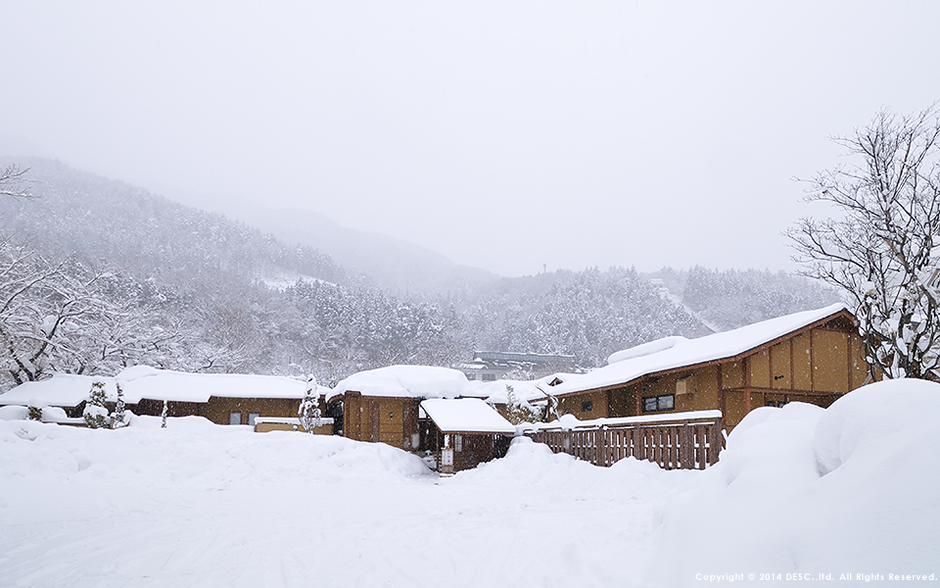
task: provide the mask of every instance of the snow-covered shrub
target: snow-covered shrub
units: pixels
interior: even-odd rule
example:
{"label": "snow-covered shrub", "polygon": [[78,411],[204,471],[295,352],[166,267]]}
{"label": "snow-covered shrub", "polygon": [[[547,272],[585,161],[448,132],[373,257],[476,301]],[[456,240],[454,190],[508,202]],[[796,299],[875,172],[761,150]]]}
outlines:
{"label": "snow-covered shrub", "polygon": [[27,413],[27,418],[32,421],[42,421],[42,410],[46,405],[46,403],[33,399],[29,401],[29,406],[26,407]]}
{"label": "snow-covered shrub", "polygon": [[51,423],[55,423],[62,422],[68,419],[68,416],[65,410],[60,407],[47,406],[42,409],[42,422]]}
{"label": "snow-covered shrub", "polygon": [[315,376],[309,375],[307,381],[307,385],[304,397],[300,404],[298,412],[300,423],[307,432],[314,433],[315,429],[321,425],[321,412],[319,406],[319,400],[317,392],[317,384]]}
{"label": "snow-covered shrub", "polygon": [[127,426],[129,423],[129,415],[126,409],[124,398],[123,391],[119,383],[116,383],[117,399],[115,410],[111,417],[111,428],[121,428]]}
{"label": "snow-covered shrub", "polygon": [[528,402],[517,397],[511,384],[506,384],[507,414],[507,419],[513,424],[519,424],[525,422],[536,422],[540,421],[542,416],[540,411],[528,403]]}
{"label": "snow-covered shrub", "polygon": [[83,412],[83,417],[86,423],[89,428],[107,428],[109,424],[108,419],[109,413],[105,405],[106,401],[105,382],[97,381],[92,384],[88,401]]}

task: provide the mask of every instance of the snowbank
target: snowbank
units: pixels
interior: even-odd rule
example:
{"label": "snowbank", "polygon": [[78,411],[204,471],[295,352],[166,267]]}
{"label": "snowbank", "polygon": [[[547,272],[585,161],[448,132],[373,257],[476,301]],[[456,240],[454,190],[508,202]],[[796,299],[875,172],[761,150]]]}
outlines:
{"label": "snowbank", "polygon": [[940,388],[939,384],[904,380],[872,384],[846,395],[827,410],[796,402],[781,408],[760,408],[749,414],[733,432],[718,464],[669,502],[657,554],[648,571],[652,585],[692,586],[697,574],[765,573],[796,574],[835,574],[881,574],[886,582],[889,574],[940,574]]}
{"label": "snowbank", "polygon": [[827,410],[803,404],[754,410],[733,432],[717,466],[704,471],[664,471],[654,464],[627,459],[609,468],[595,467],[524,438],[514,440],[507,456],[449,478],[438,478],[417,457],[385,445],[288,432],[254,433],[246,426],[217,426],[197,417],[171,419],[163,430],[158,417],[138,417],[124,430],[92,430],[19,420],[0,421],[0,585],[100,587],[115,586],[341,586],[559,586],[698,586],[710,575],[741,574],[781,574],[780,582],[756,580],[750,585],[789,584],[785,574],[857,574],[868,575],[940,573],[940,385],[903,381],[876,384],[848,394]]}

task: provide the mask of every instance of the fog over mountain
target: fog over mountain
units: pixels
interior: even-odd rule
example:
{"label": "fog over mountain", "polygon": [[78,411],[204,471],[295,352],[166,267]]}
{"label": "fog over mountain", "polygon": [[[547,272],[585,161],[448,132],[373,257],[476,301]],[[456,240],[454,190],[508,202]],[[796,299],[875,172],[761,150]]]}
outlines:
{"label": "fog over mountain", "polygon": [[233,213],[235,217],[276,237],[283,242],[308,246],[324,252],[352,274],[369,276],[377,286],[387,290],[425,294],[441,294],[475,288],[498,279],[497,275],[482,269],[458,265],[439,253],[384,234],[345,228],[321,214],[309,210],[291,209],[287,210],[254,210],[249,212]]}
{"label": "fog over mountain", "polygon": [[[0,287],[0,296],[18,302],[0,315],[5,348],[2,388],[53,372],[111,373],[123,366],[141,363],[190,371],[300,374],[313,372],[327,385],[360,370],[394,364],[448,365],[470,359],[475,349],[574,355],[581,370],[602,365],[610,353],[667,335],[693,336],[832,302],[834,294],[802,279],[764,271],[671,270],[645,276],[630,268],[563,270],[510,279],[454,264],[439,254],[385,236],[344,229],[313,212],[246,216],[256,226],[180,204],[132,185],[77,170],[55,160],[21,157],[15,163],[27,168],[35,200],[5,198],[0,203],[3,260],[8,270]],[[17,285],[35,279],[37,285],[18,294]],[[523,222],[506,230],[527,230]]]}

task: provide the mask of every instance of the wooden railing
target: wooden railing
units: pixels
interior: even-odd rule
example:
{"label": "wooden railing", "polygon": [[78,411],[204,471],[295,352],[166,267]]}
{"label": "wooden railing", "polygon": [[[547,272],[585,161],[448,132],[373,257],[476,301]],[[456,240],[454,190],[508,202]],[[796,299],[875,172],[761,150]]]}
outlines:
{"label": "wooden railing", "polygon": [[719,452],[724,448],[723,421],[720,411],[703,411],[656,417],[647,416],[583,421],[570,428],[552,423],[524,430],[524,434],[537,442],[544,443],[556,453],[564,452],[599,466],[608,466],[628,457],[655,462],[665,469],[703,469],[718,462]]}

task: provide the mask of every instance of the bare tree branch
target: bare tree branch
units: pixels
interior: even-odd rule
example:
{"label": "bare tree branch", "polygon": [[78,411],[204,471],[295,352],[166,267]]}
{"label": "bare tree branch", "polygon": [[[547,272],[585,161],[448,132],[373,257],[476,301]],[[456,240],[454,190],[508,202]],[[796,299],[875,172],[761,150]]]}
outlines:
{"label": "bare tree branch", "polygon": [[816,220],[804,217],[787,234],[805,274],[839,287],[855,304],[872,376],[940,378],[940,289],[940,248],[935,244],[940,235],[940,119],[934,106],[903,118],[886,111],[877,114],[867,128],[857,130],[851,136],[832,139],[860,163],[839,165],[808,180],[806,200],[833,203],[844,212],[841,219]]}
{"label": "bare tree branch", "polygon": [[13,198],[30,199],[37,198],[32,193],[26,174],[29,172],[30,168],[22,168],[15,164],[10,164],[0,170],[0,196],[8,196]]}

